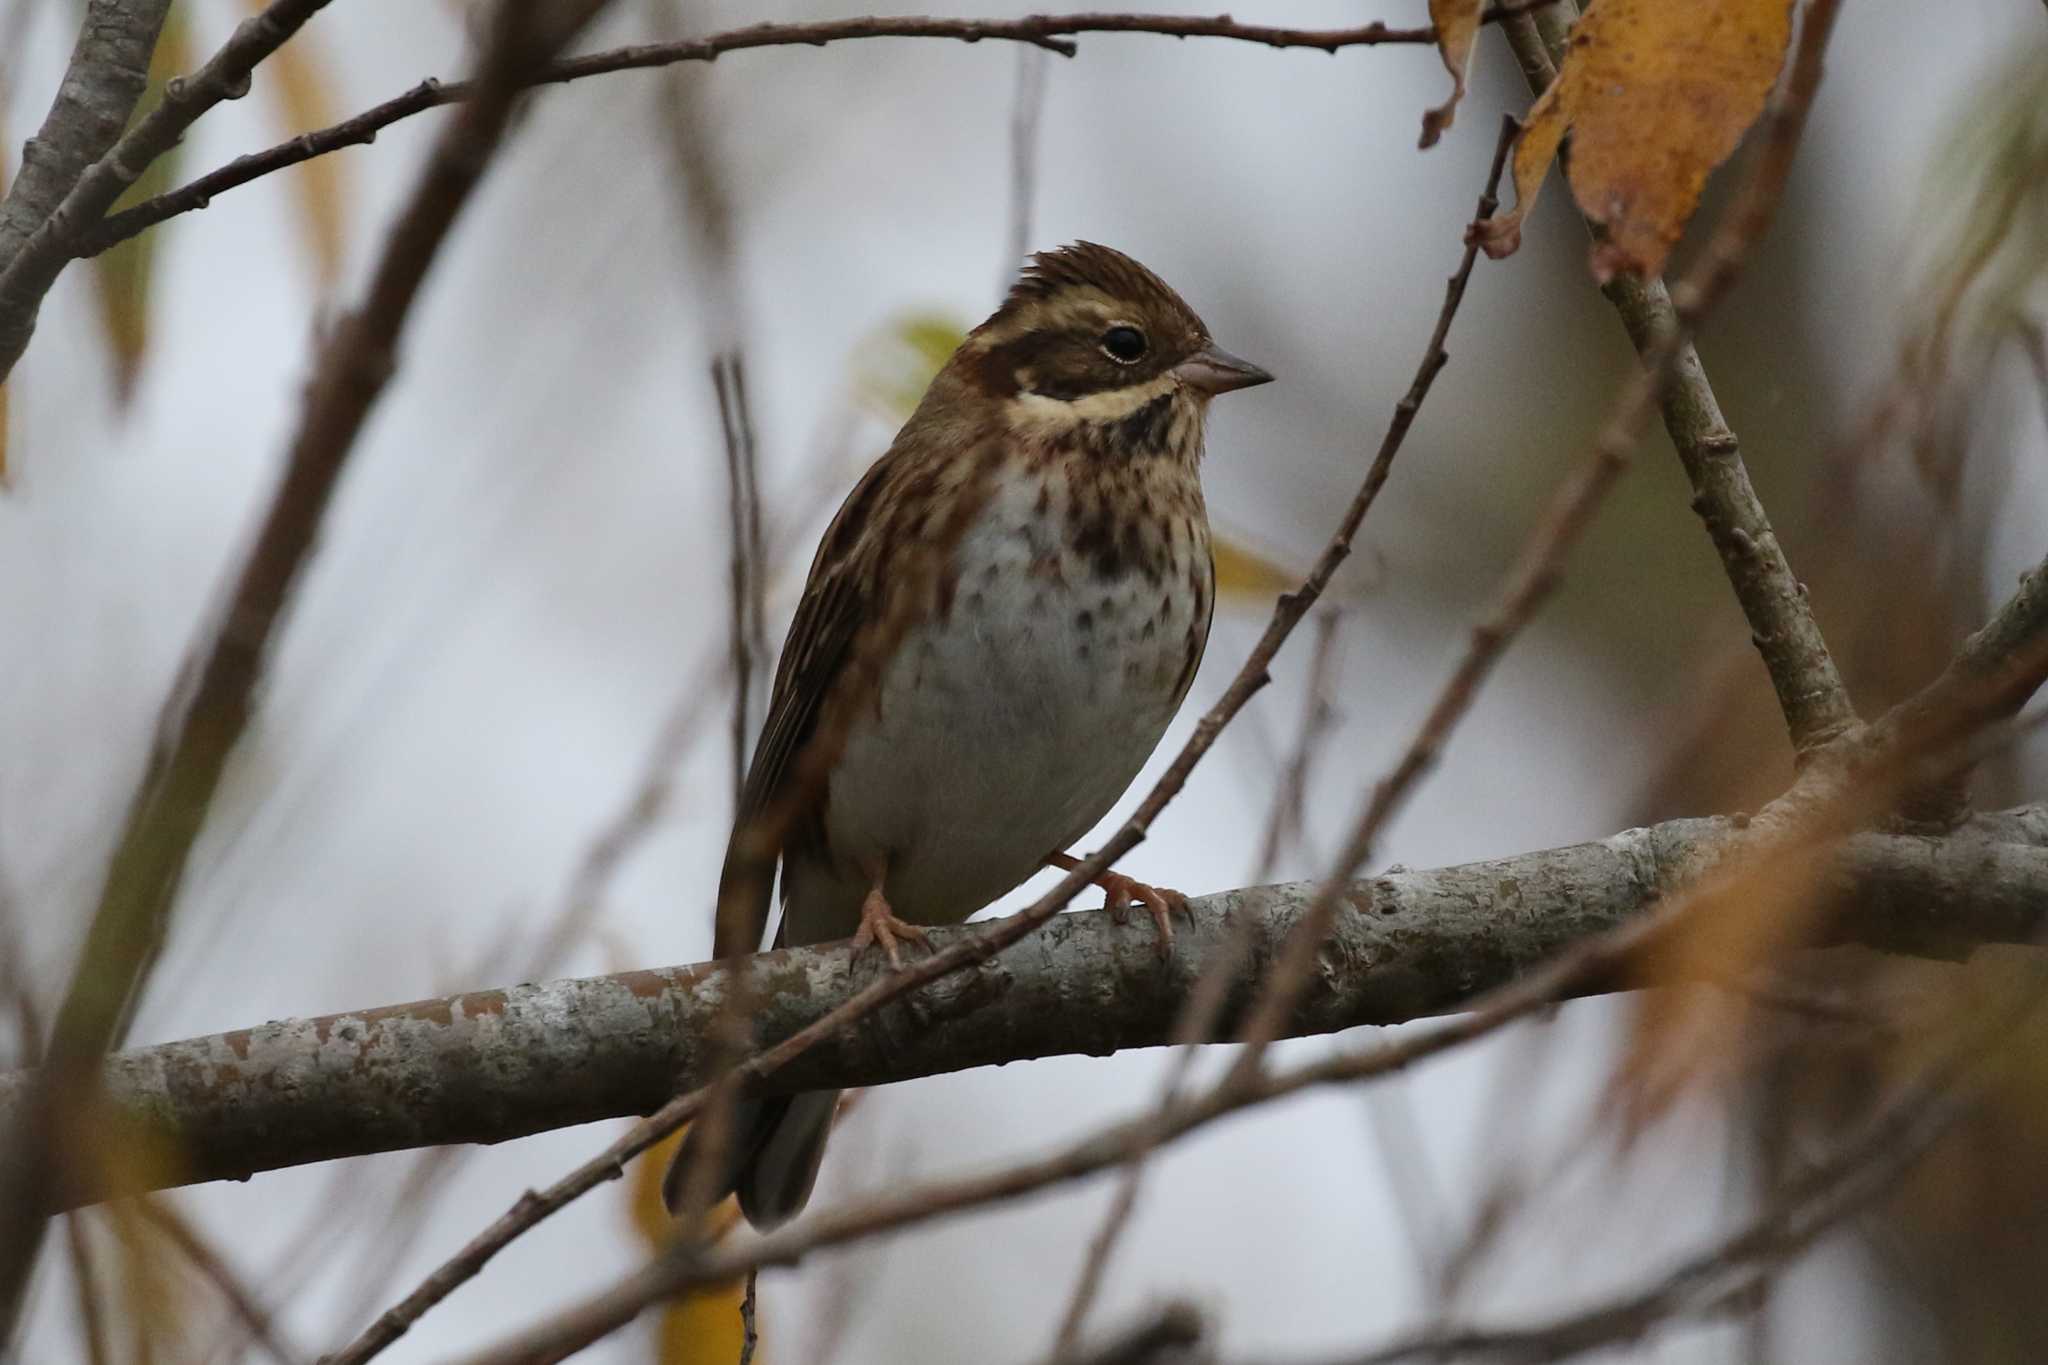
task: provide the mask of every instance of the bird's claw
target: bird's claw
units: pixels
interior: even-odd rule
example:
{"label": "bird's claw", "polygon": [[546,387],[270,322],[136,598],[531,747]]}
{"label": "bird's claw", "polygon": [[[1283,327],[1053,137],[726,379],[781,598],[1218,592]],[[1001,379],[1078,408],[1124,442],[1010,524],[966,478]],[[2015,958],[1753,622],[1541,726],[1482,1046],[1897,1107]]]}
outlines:
{"label": "bird's claw", "polygon": [[859,925],[852,941],[852,954],[857,958],[873,946],[881,947],[892,969],[899,969],[903,966],[898,945],[898,938],[916,943],[929,949],[928,936],[923,928],[897,917],[880,891],[876,889],[869,893],[862,903]]}
{"label": "bird's claw", "polygon": [[1170,954],[1173,935],[1171,916],[1175,912],[1192,916],[1187,896],[1176,890],[1150,885],[1111,871],[1099,879],[1105,893],[1104,907],[1118,924],[1128,923],[1132,902],[1143,905],[1155,924],[1157,949],[1162,958]]}

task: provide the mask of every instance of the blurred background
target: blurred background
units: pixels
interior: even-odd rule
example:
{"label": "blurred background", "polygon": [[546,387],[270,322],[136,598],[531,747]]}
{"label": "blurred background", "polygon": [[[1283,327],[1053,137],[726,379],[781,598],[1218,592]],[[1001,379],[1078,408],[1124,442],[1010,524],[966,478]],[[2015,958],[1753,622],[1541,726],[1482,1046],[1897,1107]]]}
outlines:
{"label": "blurred background", "polygon": [[[1126,249],[1178,286],[1225,345],[1281,379],[1217,407],[1205,472],[1212,514],[1231,544],[1216,632],[1169,754],[1328,534],[1416,365],[1505,112],[1528,102],[1500,34],[1486,32],[1455,131],[1418,154],[1417,121],[1449,83],[1429,47],[1277,52],[1237,42],[1087,35],[1073,60],[1003,44],[888,40],[756,52],[543,90],[438,264],[351,468],[179,902],[174,935],[130,1037],[136,1044],[539,977],[701,960],[731,803],[725,463],[710,358],[744,354],[770,548],[769,633],[778,641],[817,534],[955,335],[990,311],[1028,247],[1088,238]],[[2048,489],[2041,378],[2003,329],[2039,295],[2048,14],[2024,0],[1861,0],[1846,7],[1783,214],[1700,347],[1753,474],[1867,716],[1925,680],[2040,552]],[[66,978],[164,693],[271,488],[322,318],[355,294],[442,114],[428,112],[359,147],[256,182],[63,276],[8,390],[0,591],[0,893],[20,971],[47,1013]],[[1772,1157],[1827,1126],[1866,1063],[1757,1027],[1725,1041],[1769,1063],[1623,1150],[1593,1112],[1633,1006],[1594,1000],[1365,1091],[1313,1094],[1207,1129],[1158,1158],[1094,1321],[1186,1296],[1215,1316],[1227,1354],[1290,1357],[1373,1341],[1452,1309],[1517,1318],[1580,1302],[1734,1223]],[[1586,235],[1553,184],[1515,257],[1479,266],[1440,380],[1330,605],[1123,870],[1194,893],[1322,872],[1366,789],[1404,745],[1555,481],[1584,451],[1631,351],[1585,271]],[[1420,868],[1594,838],[1651,818],[1755,807],[1791,776],[1782,725],[1666,440],[1658,431],[1573,562],[1566,589],[1507,660],[1381,852]],[[2038,1103],[1988,1110],[1892,1207],[1798,1265],[1764,1321],[1663,1333],[1624,1354],[1656,1361],[2038,1359],[2048,1344],[2027,1287],[2048,1239]],[[609,1125],[478,1150],[380,1156],[171,1194],[304,1359],[338,1345],[505,1207],[608,1142]],[[1024,1361],[1046,1351],[1110,1188],[1099,1180],[762,1277],[763,1361]],[[1123,1116],[1155,1089],[1165,1052],[1011,1065],[867,1093],[836,1137],[819,1198],[998,1163]],[[170,184],[468,65],[467,10],[451,0],[337,2],[175,152]],[[83,1360],[80,1267],[105,1299],[119,1359],[239,1359],[244,1335],[213,1294],[120,1215],[94,1213],[46,1247],[21,1358]],[[646,1179],[598,1192],[516,1244],[384,1357],[444,1360],[587,1294],[639,1263],[657,1232]],[[77,29],[76,0],[0,0],[5,169],[46,109]],[[2004,194],[2024,201],[2006,256],[1957,322],[1955,379],[1900,412],[1901,377],[1981,214]],[[863,8],[619,0],[586,48]],[[590,1360],[730,1360],[730,1301],[610,1338]],[[190,70],[250,9],[240,0],[178,0],[165,69]],[[1271,24],[1428,23],[1423,1],[1296,2],[1259,12]],[[1306,726],[1313,739],[1302,821],[1268,840],[1275,789]],[[2005,755],[1980,790],[1990,805],[2041,793],[2039,745]],[[1968,971],[1867,961],[1843,973]],[[1291,1042],[1295,1058],[1359,1040]]]}

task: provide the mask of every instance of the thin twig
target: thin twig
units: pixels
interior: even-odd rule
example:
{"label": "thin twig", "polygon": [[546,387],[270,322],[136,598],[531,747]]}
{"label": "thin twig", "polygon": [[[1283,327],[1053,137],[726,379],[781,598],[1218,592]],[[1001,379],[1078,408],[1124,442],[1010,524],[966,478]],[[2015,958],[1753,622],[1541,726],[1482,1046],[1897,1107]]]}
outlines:
{"label": "thin twig", "polygon": [[1271,878],[1286,846],[1301,839],[1309,777],[1325,735],[1337,715],[1330,697],[1337,656],[1336,645],[1341,614],[1333,609],[1319,617],[1317,633],[1304,684],[1301,729],[1278,781],[1251,880],[1260,883]]}
{"label": "thin twig", "polygon": [[733,677],[732,746],[732,796],[737,810],[747,770],[755,664],[765,656],[757,646],[757,626],[762,619],[763,561],[757,457],[745,405],[742,363],[736,351],[714,357],[711,373],[721,420],[727,469],[730,552],[729,654]]}
{"label": "thin twig", "polygon": [[[688,61],[711,61],[730,52],[785,46],[816,46],[870,38],[938,38],[972,43],[986,40],[1027,43],[1069,57],[1079,50],[1067,35],[1126,33],[1233,39],[1280,49],[1306,49],[1332,53],[1352,47],[1435,43],[1433,27],[1395,29],[1378,22],[1350,28],[1306,29],[1241,24],[1224,15],[1210,18],[1130,14],[1083,13],[1033,16],[1015,20],[980,20],[927,17],[866,17],[815,23],[761,24],[700,38],[611,49],[556,62],[534,77],[535,84],[555,84],[618,71],[661,67]],[[188,184],[108,217],[74,243],[77,256],[95,255],[149,227],[184,212],[205,208],[215,195],[281,169],[345,147],[370,143],[384,127],[427,110],[464,101],[475,96],[475,82],[428,79],[402,94],[348,120],[240,158]],[[1488,8],[1487,22],[1532,13],[1557,0],[1515,0]]]}
{"label": "thin twig", "polygon": [[997,298],[1003,297],[1031,248],[1041,120],[1049,71],[1049,57],[1042,48],[1020,47],[1010,127],[1010,230],[999,274]]}
{"label": "thin twig", "polygon": [[746,1275],[740,1309],[742,1328],[742,1342],[738,1365],[751,1365],[758,1349],[757,1294],[758,1270],[750,1269]]}
{"label": "thin twig", "polygon": [[[1407,391],[1397,403],[1359,494],[1369,502],[1390,475],[1391,467],[1438,374],[1448,362],[1447,340],[1481,250],[1474,226],[1491,216],[1516,129],[1513,119],[1504,119],[1484,186],[1464,236],[1463,252],[1456,270],[1446,280],[1444,297]],[[1157,1108],[1162,1116],[1177,1102],[1197,1044],[1212,1036],[1228,995],[1228,984],[1238,976],[1253,930],[1247,920],[1208,964],[1175,1029],[1182,1051],[1164,1082]],[[1056,1337],[1055,1351],[1073,1348],[1118,1240],[1134,1208],[1147,1150],[1141,1146],[1134,1151],[1097,1234],[1092,1240]]]}

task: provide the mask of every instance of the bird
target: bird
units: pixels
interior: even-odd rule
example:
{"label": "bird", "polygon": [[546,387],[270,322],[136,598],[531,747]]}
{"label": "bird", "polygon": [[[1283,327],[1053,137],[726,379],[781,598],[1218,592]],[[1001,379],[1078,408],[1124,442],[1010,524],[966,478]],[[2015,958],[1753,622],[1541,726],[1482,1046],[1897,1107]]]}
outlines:
{"label": "bird", "polygon": [[[1269,372],[1220,348],[1197,313],[1154,272],[1115,249],[1085,241],[1034,254],[994,313],[963,338],[888,449],[853,487],[820,541],[787,635],[722,867],[713,951],[722,960],[761,950],[778,860],[782,908],[777,948],[853,937],[856,952],[879,948],[894,967],[930,925],[960,922],[1046,866],[1074,868],[1069,848],[1104,816],[1140,771],[1185,698],[1206,646],[1216,596],[1210,532],[1199,475],[1209,403],[1216,395],[1272,381]],[[666,1173],[664,1200],[678,1211],[698,1162],[716,1169],[704,1190],[717,1199],[734,1192],[749,1224],[766,1230],[791,1219],[810,1198],[839,1096],[833,1091],[734,1101],[713,1155],[698,1124]],[[1144,905],[1165,947],[1181,895],[1110,871],[1095,880],[1113,912]]]}

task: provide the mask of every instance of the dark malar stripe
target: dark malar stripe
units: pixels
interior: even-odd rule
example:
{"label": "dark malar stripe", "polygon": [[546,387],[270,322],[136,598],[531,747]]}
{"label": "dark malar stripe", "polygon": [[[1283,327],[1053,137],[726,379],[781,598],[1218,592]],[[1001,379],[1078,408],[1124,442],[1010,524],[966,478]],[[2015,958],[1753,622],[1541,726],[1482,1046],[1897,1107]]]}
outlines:
{"label": "dark malar stripe", "polygon": [[1173,394],[1167,391],[1126,416],[1105,424],[1108,444],[1112,450],[1122,453],[1163,450],[1168,440],[1172,422]]}

